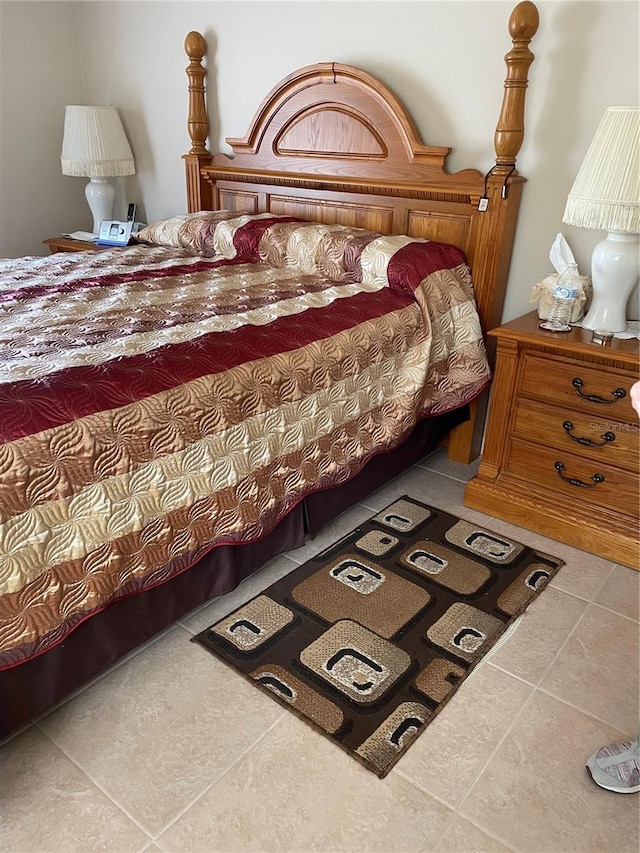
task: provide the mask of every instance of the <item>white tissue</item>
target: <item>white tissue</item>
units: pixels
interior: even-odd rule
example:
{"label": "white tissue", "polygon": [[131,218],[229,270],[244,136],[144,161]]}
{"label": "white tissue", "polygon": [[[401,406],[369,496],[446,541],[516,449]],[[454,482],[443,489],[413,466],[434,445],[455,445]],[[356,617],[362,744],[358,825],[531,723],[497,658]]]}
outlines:
{"label": "white tissue", "polygon": [[574,256],[567,242],[562,233],[558,233],[552,245],[549,253],[549,257],[552,264],[557,273],[560,274],[572,263],[576,263]]}
{"label": "white tissue", "polygon": [[[530,302],[538,304],[538,314],[541,319],[548,319],[553,305],[553,296],[559,275],[567,269],[570,264],[576,263],[572,251],[563,235],[558,233],[550,249],[549,257],[555,272],[547,275],[533,286]],[[577,323],[583,316],[587,301],[591,294],[591,283],[589,277],[580,275],[580,286],[577,297],[573,305],[570,323]]]}

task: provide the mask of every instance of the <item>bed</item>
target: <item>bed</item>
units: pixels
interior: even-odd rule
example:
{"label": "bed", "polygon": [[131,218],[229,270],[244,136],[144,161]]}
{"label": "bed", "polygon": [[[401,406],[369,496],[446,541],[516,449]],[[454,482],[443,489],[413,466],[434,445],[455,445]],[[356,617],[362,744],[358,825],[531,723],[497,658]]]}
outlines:
{"label": "bed", "polygon": [[478,452],[483,398],[491,377],[483,332],[499,323],[522,184],[515,162],[524,134],[524,99],[538,12],[530,1],[517,5],[508,24],[514,45],[505,58],[507,73],[494,143],[496,163],[487,173],[471,169],[451,174],[445,169],[449,148],[425,146],[399,99],[377,79],[353,66],[328,62],[302,68],[285,78],[265,97],[244,138],[228,140],[234,155],[209,154],[203,36],[187,34],[190,151],[185,156],[188,212],[153,224],[139,234],[141,245],[122,250],[3,261],[0,273],[0,663],[0,737],[40,714],[189,610],[230,590],[274,556],[300,546],[336,516],[445,441],[451,458],[467,461]]}

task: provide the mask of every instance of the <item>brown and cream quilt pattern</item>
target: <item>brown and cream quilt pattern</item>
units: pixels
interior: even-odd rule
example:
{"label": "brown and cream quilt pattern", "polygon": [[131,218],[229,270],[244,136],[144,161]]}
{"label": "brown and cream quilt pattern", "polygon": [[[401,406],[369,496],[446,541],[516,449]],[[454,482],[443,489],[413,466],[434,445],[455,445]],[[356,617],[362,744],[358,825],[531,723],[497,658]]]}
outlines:
{"label": "brown and cream quilt pattern", "polygon": [[459,407],[477,396],[490,380],[469,273],[462,253],[452,246],[267,216],[243,216],[218,212],[167,219],[141,234],[150,244],[122,250],[0,261],[0,669],[20,663],[60,642],[77,624],[117,599],[150,588],[184,570],[215,545],[248,541],[265,535],[305,494],[346,481],[374,454],[394,447],[420,419]]}

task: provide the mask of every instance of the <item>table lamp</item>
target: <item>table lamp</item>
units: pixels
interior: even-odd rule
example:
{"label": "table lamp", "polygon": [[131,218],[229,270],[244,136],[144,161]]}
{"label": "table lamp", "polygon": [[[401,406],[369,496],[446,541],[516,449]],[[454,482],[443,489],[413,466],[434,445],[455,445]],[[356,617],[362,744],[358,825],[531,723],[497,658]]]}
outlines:
{"label": "table lamp", "polygon": [[101,221],[112,219],[115,196],[115,188],[109,178],[136,174],[133,155],[117,110],[111,106],[83,106],[71,105],[66,107],[61,158],[62,172],[66,175],[90,177],[84,192],[93,216],[93,233],[98,235]]}
{"label": "table lamp", "polygon": [[607,107],[569,194],[562,222],[579,227],[606,230],[608,236],[595,247],[592,254],[591,271],[593,294],[591,305],[581,324],[588,329],[615,333],[623,331],[627,328],[626,309],[629,296],[638,280],[640,264],[638,235],[640,231],[640,108],[628,106]]}

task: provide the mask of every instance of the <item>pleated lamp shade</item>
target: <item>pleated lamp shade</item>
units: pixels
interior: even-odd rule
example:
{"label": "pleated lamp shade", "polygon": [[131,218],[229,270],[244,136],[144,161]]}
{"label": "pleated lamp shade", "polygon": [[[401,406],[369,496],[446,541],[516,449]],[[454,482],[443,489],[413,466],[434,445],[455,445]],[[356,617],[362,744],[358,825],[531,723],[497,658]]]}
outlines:
{"label": "pleated lamp shade", "polygon": [[569,194],[563,218],[564,223],[580,227],[635,234],[640,233],[640,107],[616,106],[607,109],[599,125]]}
{"label": "pleated lamp shade", "polygon": [[115,177],[135,174],[134,158],[117,110],[111,106],[84,106],[70,105],[65,108],[64,132],[61,157],[62,172],[66,175],[90,177]]}

